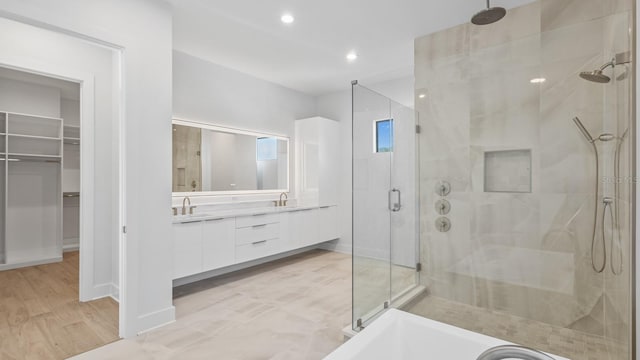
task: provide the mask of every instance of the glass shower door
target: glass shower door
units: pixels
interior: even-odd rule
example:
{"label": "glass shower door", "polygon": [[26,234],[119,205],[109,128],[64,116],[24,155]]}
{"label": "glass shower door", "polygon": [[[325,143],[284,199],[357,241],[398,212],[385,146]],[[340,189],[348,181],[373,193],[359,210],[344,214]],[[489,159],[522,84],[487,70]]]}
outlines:
{"label": "glass shower door", "polygon": [[416,235],[415,146],[415,114],[413,110],[396,103],[384,96],[354,83],[353,90],[353,148],[353,328],[357,330],[389,306],[393,306],[394,299],[416,285]]}
{"label": "glass shower door", "polygon": [[352,88],[353,104],[352,144],[353,224],[353,328],[358,330],[389,305],[391,289],[390,244],[391,236],[389,206],[391,199],[391,156],[390,147],[392,123],[388,98],[356,84]]}

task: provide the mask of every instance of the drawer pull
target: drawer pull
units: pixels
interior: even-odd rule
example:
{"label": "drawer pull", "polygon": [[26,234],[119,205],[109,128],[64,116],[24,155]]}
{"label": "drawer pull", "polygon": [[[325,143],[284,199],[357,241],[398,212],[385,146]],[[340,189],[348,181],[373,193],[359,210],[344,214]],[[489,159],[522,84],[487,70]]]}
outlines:
{"label": "drawer pull", "polygon": [[202,221],[203,220],[193,220],[189,221],[182,221],[179,223],[185,224],[194,223],[198,223]]}
{"label": "drawer pull", "polygon": [[252,245],[256,245],[266,243],[267,241],[268,240],[264,240],[260,241],[257,241],[252,243]]}
{"label": "drawer pull", "polygon": [[266,224],[259,224],[257,225],[253,225],[252,228],[260,228],[265,227],[268,225]]}

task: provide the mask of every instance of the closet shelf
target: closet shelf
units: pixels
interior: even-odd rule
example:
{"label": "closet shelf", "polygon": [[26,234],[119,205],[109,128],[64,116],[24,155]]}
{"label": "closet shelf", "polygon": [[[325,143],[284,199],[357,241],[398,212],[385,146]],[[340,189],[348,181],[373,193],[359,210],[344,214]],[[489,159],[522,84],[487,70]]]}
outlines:
{"label": "closet shelf", "polygon": [[31,135],[17,134],[9,133],[8,136],[11,137],[21,138],[32,139],[55,141],[59,141],[62,139],[59,137],[53,137],[41,136]]}
{"label": "closet shelf", "polygon": [[62,157],[57,155],[49,155],[35,154],[13,153],[9,153],[8,156],[10,162],[14,159],[13,161],[31,161],[54,162],[60,162],[62,159]]}
{"label": "closet shelf", "polygon": [[65,137],[64,140],[64,144],[77,145],[81,144],[80,143],[80,138],[70,137]]}

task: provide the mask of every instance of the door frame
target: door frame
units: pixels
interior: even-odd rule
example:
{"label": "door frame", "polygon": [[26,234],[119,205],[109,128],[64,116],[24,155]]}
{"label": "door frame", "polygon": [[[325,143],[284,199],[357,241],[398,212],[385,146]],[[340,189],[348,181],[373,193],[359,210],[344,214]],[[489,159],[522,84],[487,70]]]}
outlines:
{"label": "door frame", "polygon": [[[112,283],[94,285],[94,210],[95,206],[94,193],[94,164],[95,152],[93,147],[95,111],[95,80],[93,74],[76,70],[68,67],[34,61],[30,59],[0,53],[0,66],[15,70],[77,83],[80,87],[80,177],[80,236],[79,289],[79,301],[83,302],[114,295],[115,289]],[[91,38],[21,18],[16,19],[0,11],[0,18],[2,18],[74,38],[112,51],[113,63],[112,80],[113,98],[117,106],[113,115],[117,129],[112,133],[117,135],[118,163],[118,190],[113,199],[116,204],[118,215],[114,222],[114,234],[118,234],[118,264],[119,292],[117,296],[119,304],[119,335],[122,339],[136,323],[135,313],[126,307],[127,283],[125,237],[123,227],[126,217],[125,206],[126,202],[125,181],[126,177],[125,148],[125,100],[123,61],[124,55],[124,48],[106,43],[100,40]]]}

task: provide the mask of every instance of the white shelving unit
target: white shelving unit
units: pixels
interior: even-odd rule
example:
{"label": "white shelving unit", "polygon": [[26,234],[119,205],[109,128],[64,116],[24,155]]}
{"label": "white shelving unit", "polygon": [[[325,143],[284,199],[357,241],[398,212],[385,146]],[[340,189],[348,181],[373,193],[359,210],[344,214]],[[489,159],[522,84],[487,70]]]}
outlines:
{"label": "white shelving unit", "polygon": [[58,261],[62,260],[62,173],[63,151],[63,119],[35,115],[6,112],[0,112],[0,165],[3,169],[0,184],[2,191],[0,198],[2,205],[0,212],[0,233],[3,237],[0,243],[0,271],[14,268]]}

